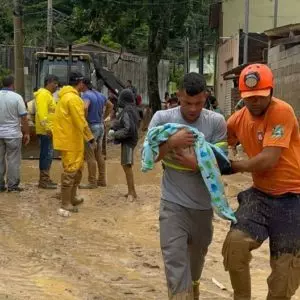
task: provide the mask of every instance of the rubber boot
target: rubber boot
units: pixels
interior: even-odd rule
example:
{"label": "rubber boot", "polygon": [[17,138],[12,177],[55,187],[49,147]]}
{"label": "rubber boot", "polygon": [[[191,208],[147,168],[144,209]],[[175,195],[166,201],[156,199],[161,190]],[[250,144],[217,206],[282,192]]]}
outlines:
{"label": "rubber boot", "polygon": [[300,280],[300,274],[299,270],[300,262],[300,253],[296,254],[288,253],[279,255],[278,257],[271,257],[270,263],[272,270],[272,272],[267,280],[269,289],[267,300],[288,300],[292,299],[296,292],[299,286]]}
{"label": "rubber boot", "polygon": [[[77,195],[76,196],[77,190],[76,188],[75,193],[72,191],[72,197],[73,201],[71,202],[73,206],[76,206],[82,204],[84,202],[84,198]],[[58,200],[61,200],[61,192],[54,194],[52,198],[54,198]],[[75,195],[73,199],[73,197],[74,193]]]}
{"label": "rubber boot", "polygon": [[[54,186],[57,187],[58,184],[52,181],[49,175],[49,183]],[[46,171],[49,173],[47,174],[50,174],[50,170]]]}
{"label": "rubber boot", "polygon": [[49,175],[49,171],[47,170],[40,170],[40,178],[38,187],[42,189],[45,189],[52,190],[57,188],[57,185],[53,184],[50,179]]}
{"label": "rubber boot", "polygon": [[106,164],[104,159],[104,157],[102,161],[99,165],[99,175],[97,183],[97,185],[101,187],[105,187],[107,186],[106,173]]}
{"label": "rubber boot", "polygon": [[251,282],[250,271],[251,270],[246,267],[244,271],[241,272],[237,271],[229,271],[231,282],[234,289],[234,300],[251,300]]}
{"label": "rubber boot", "polygon": [[84,202],[84,198],[80,197],[77,196],[77,188],[75,185],[72,189],[71,199],[71,203],[73,206],[77,206],[83,203]]}
{"label": "rubber boot", "polygon": [[200,294],[200,285],[199,281],[193,281],[193,292],[194,300],[199,300]]}
{"label": "rubber boot", "polygon": [[72,189],[71,202],[73,206],[77,206],[83,203],[84,201],[85,200],[81,197],[78,197],[77,194],[77,190],[81,181],[82,177],[82,167],[81,169],[77,171],[74,180],[74,184]]}
{"label": "rubber boot", "polygon": [[135,190],[134,179],[132,167],[131,165],[123,165],[124,172],[125,172],[128,189],[128,200],[135,200],[137,199],[137,195]]}
{"label": "rubber boot", "polygon": [[251,251],[260,247],[261,243],[255,240],[247,233],[238,230],[232,229],[228,234],[225,240],[223,245],[222,254],[224,258],[224,266],[226,271],[229,271],[232,287],[234,291],[234,300],[251,300],[251,287],[250,266],[249,266],[252,256]]}
{"label": "rubber boot", "polygon": [[74,184],[76,173],[68,173],[64,172],[62,175],[61,195],[62,206],[60,207],[64,210],[72,212],[77,212],[78,210],[72,204],[72,193],[74,186]]}

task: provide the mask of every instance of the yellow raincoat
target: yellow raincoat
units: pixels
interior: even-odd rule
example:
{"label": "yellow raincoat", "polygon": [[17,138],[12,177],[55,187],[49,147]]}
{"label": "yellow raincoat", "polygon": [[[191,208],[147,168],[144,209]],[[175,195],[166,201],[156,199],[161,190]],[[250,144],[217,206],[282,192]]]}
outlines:
{"label": "yellow raincoat", "polygon": [[37,92],[34,93],[35,99],[35,118],[36,134],[42,135],[46,135],[48,133],[46,132],[51,132],[53,128],[53,121],[55,112],[56,104],[56,103],[51,92],[48,90],[44,88],[40,88]]}
{"label": "yellow raincoat", "polygon": [[71,86],[64,86],[59,93],[59,100],[56,109],[53,130],[53,139],[54,149],[62,151],[62,161],[65,171],[70,172],[74,172],[78,170],[83,166],[84,160],[84,140],[89,141],[94,138],[90,130],[84,114],[84,103],[76,89]]}

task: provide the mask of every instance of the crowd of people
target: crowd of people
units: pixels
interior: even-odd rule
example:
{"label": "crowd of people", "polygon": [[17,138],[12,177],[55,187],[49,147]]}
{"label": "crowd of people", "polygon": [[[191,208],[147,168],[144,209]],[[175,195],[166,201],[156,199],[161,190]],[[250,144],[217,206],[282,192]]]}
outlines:
{"label": "crowd of people", "polygon": [[[77,189],[93,189],[106,186],[106,166],[103,151],[103,144],[105,132],[105,119],[111,115],[111,128],[109,132],[109,139],[113,140],[115,144],[121,144],[121,163],[125,173],[128,186],[128,194],[125,196],[132,200],[137,199],[132,168],[134,148],[137,144],[140,118],[136,103],[137,99],[136,90],[130,85],[121,92],[118,99],[111,90],[108,99],[93,87],[89,79],[83,77],[81,73],[73,72],[70,76],[68,85],[61,88],[58,93],[59,99],[57,103],[54,97],[59,85],[59,79],[54,75],[46,75],[44,82],[44,86],[36,91],[30,113],[34,115],[35,132],[39,140],[40,149],[39,162],[39,168],[40,174],[38,188],[50,190],[57,189],[58,185],[52,180],[50,176],[54,150],[59,150],[61,157],[63,172],[61,178],[61,191],[57,195],[61,200],[61,207],[58,212],[63,216],[69,216],[74,212],[78,212],[78,206],[85,200],[77,195]],[[20,186],[21,148],[23,142],[26,146],[30,141],[30,132],[26,108],[23,98],[14,91],[14,79],[12,75],[3,79],[3,87],[0,93],[0,106],[1,110],[0,117],[0,192],[23,192]],[[81,184],[84,160],[86,160],[88,172],[88,184]],[[121,112],[117,113],[117,108]]]}
{"label": "crowd of people", "polygon": [[[293,108],[285,102],[273,97],[274,84],[272,71],[265,65],[256,64],[245,67],[240,76],[239,87],[243,101],[238,109],[226,122],[216,98],[207,92],[205,77],[196,73],[186,74],[179,85],[176,95],[165,94],[166,108],[155,113],[148,127],[148,144],[153,133],[161,133],[162,127],[170,131],[162,133],[157,147],[152,147],[154,161],[163,165],[161,204],[159,213],[160,241],[166,276],[169,300],[195,300],[200,298],[199,287],[201,276],[209,246],[213,239],[213,224],[212,195],[221,183],[207,187],[208,178],[212,179],[222,171],[224,175],[247,172],[252,173],[253,187],[239,193],[237,198],[239,205],[232,219],[232,223],[222,249],[225,270],[229,272],[235,300],[251,300],[251,288],[250,265],[252,251],[260,247],[265,240],[269,238],[271,273],[268,282],[267,300],[291,300],[300,283],[300,141],[299,126]],[[58,85],[58,78],[52,75],[45,77],[44,87],[35,92],[35,117],[36,131],[40,140],[40,174],[39,187],[43,189],[57,189],[57,184],[52,181],[50,175],[53,149],[61,151],[63,170],[61,182],[61,207],[58,214],[66,216],[78,211],[78,207],[83,201],[77,194],[77,188],[90,189],[106,186],[105,162],[102,151],[105,128],[104,120],[117,107],[107,138],[121,145],[121,162],[126,178],[128,189],[127,197],[132,201],[137,198],[132,167],[134,160],[134,151],[137,144],[140,116],[137,106],[137,94],[130,81],[125,89],[121,91],[117,99],[111,92],[108,99],[92,87],[90,81],[79,73],[71,73],[69,84],[59,91],[59,102],[54,102],[53,95]],[[3,88],[0,92],[0,191],[20,192],[21,143],[28,144],[30,139],[26,108],[22,97],[14,92],[14,79],[10,76],[3,80]],[[204,139],[207,147],[228,143],[231,148],[240,143],[248,155],[247,159],[230,161],[230,168],[223,172],[214,158],[201,165],[202,158],[212,153],[203,150]],[[88,166],[88,185],[81,185],[84,156]]]}

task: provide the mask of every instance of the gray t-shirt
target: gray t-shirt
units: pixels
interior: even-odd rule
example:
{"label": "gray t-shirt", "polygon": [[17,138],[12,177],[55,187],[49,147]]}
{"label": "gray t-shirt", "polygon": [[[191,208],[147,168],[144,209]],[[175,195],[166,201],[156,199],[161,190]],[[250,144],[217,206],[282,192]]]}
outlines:
{"label": "gray t-shirt", "polygon": [[21,138],[22,136],[21,128],[20,123],[20,118],[27,115],[26,107],[22,97],[18,94],[10,90],[4,89],[0,91],[0,138]]}
{"label": "gray t-shirt", "polygon": [[[171,168],[166,167],[163,174],[162,183],[162,199],[168,201],[175,203],[188,208],[203,210],[207,210],[211,209],[211,201],[210,196],[200,172],[179,171]],[[227,129],[226,122],[223,116],[220,114],[209,110],[203,109],[199,118],[193,123],[189,123],[184,120],[180,110],[180,106],[172,109],[159,111],[155,113],[149,125],[149,129],[161,125],[168,123],[174,123],[188,125],[194,127],[204,134],[207,142],[214,143],[226,140],[227,134]]]}

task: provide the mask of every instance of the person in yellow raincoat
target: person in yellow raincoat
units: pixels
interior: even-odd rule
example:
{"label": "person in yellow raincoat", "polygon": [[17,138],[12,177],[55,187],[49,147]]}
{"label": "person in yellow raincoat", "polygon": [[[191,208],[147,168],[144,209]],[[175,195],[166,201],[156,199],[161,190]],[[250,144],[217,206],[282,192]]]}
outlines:
{"label": "person in yellow raincoat", "polygon": [[54,114],[55,114],[56,103],[53,97],[53,93],[57,90],[58,84],[58,80],[57,76],[53,75],[46,75],[44,82],[44,88],[40,88],[37,92],[34,93],[35,99],[35,123],[36,133],[39,138],[40,144],[40,148],[39,167],[40,171],[39,188],[46,189],[56,189],[57,185],[51,180],[49,175],[53,157],[52,131]]}
{"label": "person in yellow raincoat", "polygon": [[63,87],[59,93],[59,100],[56,109],[53,130],[53,137],[54,149],[61,151],[63,170],[64,168],[61,181],[61,195],[62,205],[59,211],[61,215],[68,216],[70,212],[77,212],[78,210],[76,206],[82,203],[83,199],[76,198],[77,188],[81,181],[84,162],[84,141],[88,142],[90,147],[95,148],[95,143],[94,138],[85,119],[84,108],[84,102],[80,97],[80,93],[84,89],[83,76],[79,73],[75,72],[70,74],[70,85]]}

